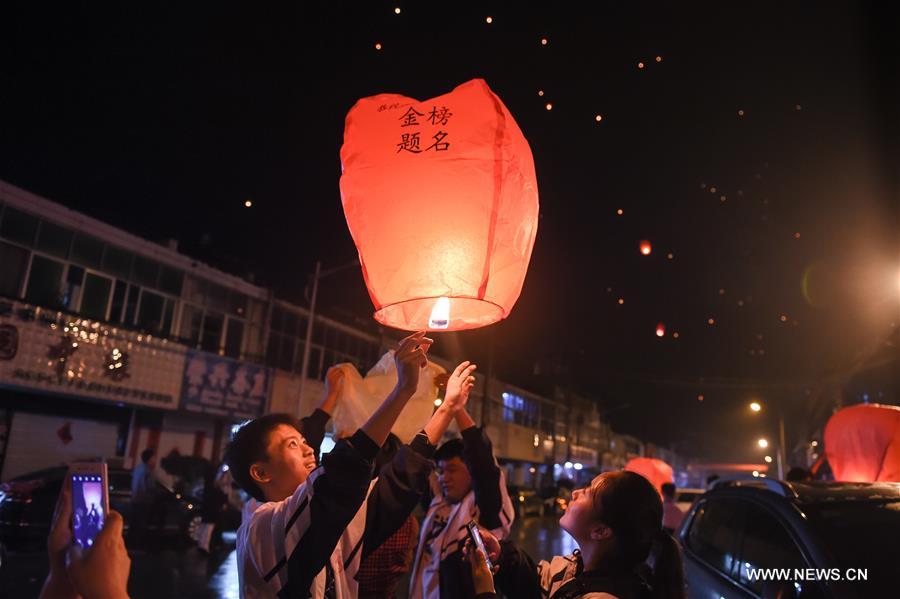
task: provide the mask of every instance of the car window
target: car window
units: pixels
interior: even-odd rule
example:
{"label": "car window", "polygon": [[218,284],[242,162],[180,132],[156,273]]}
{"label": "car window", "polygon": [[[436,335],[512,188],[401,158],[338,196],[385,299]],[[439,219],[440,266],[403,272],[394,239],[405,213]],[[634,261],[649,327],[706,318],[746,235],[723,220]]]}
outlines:
{"label": "car window", "polygon": [[795,596],[807,599],[822,596],[814,582],[796,581],[793,577],[788,581],[764,581],[760,575],[763,571],[782,571],[789,570],[792,575],[794,570],[810,567],[785,527],[775,516],[763,507],[747,502],[745,509],[745,520],[744,531],[738,555],[739,564],[738,579],[745,586],[761,596],[765,588],[789,585],[794,587]]}
{"label": "car window", "polygon": [[733,572],[734,558],[743,517],[742,504],[734,499],[720,498],[718,499],[708,499],[699,505],[690,523],[686,540],[687,546],[701,559],[710,566],[729,576]]}
{"label": "car window", "polygon": [[900,553],[900,501],[885,502],[861,501],[824,502],[804,507],[804,513],[809,517],[810,525],[827,550],[832,554],[833,563],[828,563],[826,567],[838,567],[842,570],[862,568],[865,573],[865,581],[856,573],[860,581],[853,585],[862,595],[874,597],[888,597],[897,595],[896,582],[897,557]]}

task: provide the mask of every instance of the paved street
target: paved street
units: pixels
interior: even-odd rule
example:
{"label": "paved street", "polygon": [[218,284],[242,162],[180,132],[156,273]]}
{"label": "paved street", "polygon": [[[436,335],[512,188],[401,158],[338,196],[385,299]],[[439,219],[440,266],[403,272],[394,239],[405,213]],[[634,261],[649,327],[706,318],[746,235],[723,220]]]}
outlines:
{"label": "paved street", "polygon": [[[225,535],[225,545],[208,557],[203,555],[192,546],[157,550],[130,549],[132,569],[129,585],[129,593],[133,599],[191,598],[206,599],[237,599],[239,595],[234,533]],[[535,557],[543,557],[570,551],[574,548],[571,538],[559,529],[556,517],[531,517],[516,522],[511,537]],[[0,596],[18,599],[37,597],[46,572],[46,555],[38,554],[10,555],[0,574]]]}

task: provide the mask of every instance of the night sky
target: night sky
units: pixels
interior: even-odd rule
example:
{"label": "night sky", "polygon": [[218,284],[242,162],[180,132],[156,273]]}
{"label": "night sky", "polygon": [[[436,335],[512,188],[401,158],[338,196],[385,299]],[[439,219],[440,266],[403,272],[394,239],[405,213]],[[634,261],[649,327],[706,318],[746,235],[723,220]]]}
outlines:
{"label": "night sky", "polygon": [[[275,289],[278,296],[302,303],[305,280],[319,258],[326,268],[353,260],[356,252],[343,218],[338,186],[344,115],[358,98],[390,91],[426,100],[475,77],[483,77],[506,104],[532,146],[539,184],[541,217],[530,270],[518,304],[507,321],[480,331],[439,335],[436,350],[453,358],[474,357],[485,371],[492,342],[496,374],[535,391],[555,382],[595,400],[616,429],[713,459],[759,460],[751,440],[773,434],[773,408],[761,417],[747,415],[750,397],[786,410],[790,444],[806,440],[805,423],[826,405],[835,382],[882,350],[900,323],[896,19],[887,9],[856,3],[535,3],[406,3],[363,2],[281,3],[279,7],[130,3],[88,9],[32,3],[3,4],[0,63],[0,178],[152,240],[177,239],[182,252]],[[372,307],[357,267],[322,281],[320,300],[324,313],[372,325]],[[639,242],[651,241],[651,255],[640,255]]]}

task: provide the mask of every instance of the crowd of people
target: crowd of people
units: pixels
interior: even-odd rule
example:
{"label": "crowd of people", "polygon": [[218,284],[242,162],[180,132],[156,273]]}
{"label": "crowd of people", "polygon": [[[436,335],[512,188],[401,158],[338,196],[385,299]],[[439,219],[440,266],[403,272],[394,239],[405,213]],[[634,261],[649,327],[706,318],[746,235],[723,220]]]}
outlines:
{"label": "crowd of people", "polygon": [[[327,373],[324,401],[300,422],[288,414],[269,414],[247,422],[234,435],[224,454],[231,479],[248,496],[237,535],[237,565],[242,599],[263,597],[333,599],[394,597],[401,580],[408,574],[410,599],[436,599],[486,597],[573,599],[680,599],[685,596],[680,549],[671,534],[673,489],[663,489],[666,499],[642,476],[626,471],[602,473],[585,488],[575,490],[560,523],[579,545],[574,554],[535,560],[508,539],[515,512],[489,438],[465,411],[476,366],[463,361],[447,379],[444,400],[414,438],[404,444],[390,432],[415,392],[432,340],[420,332],[402,339],[394,354],[398,380],[394,389],[359,429],[338,439],[333,449],[319,459],[320,447],[343,383],[338,368]],[[122,517],[111,511],[92,548],[71,547],[71,497],[67,486],[60,496],[48,545],[51,567],[41,597],[126,598],[130,563],[122,537]],[[145,507],[151,496],[153,452],[147,450],[135,471],[133,489],[136,504]],[[211,504],[221,504],[226,498],[211,475],[205,486]],[[471,522],[478,526],[485,550],[472,546]],[[453,421],[461,436],[438,445]],[[426,510],[420,524],[414,513],[420,504]]]}

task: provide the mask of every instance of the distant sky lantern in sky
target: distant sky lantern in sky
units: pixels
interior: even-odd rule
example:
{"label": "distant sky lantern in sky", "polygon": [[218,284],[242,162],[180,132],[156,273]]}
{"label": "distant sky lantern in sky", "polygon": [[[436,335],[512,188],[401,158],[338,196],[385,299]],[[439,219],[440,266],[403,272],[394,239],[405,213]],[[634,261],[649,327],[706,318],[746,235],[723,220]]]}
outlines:
{"label": "distant sky lantern in sky", "polygon": [[639,245],[640,253],[645,256],[650,255],[652,251],[652,246],[650,242],[646,240],[642,240]]}
{"label": "distant sky lantern in sky", "polygon": [[357,249],[377,322],[403,330],[463,330],[486,326],[507,317],[519,297],[529,262],[537,229],[539,202],[531,148],[508,110],[483,80],[472,80],[442,96],[422,101],[390,93],[360,99],[346,116],[340,187],[346,220]]}
{"label": "distant sky lantern in sky", "polygon": [[663,323],[659,323],[656,328],[656,335],[659,337],[664,337],[665,335],[665,326]]}

